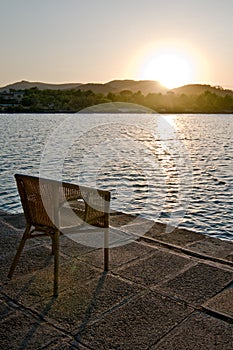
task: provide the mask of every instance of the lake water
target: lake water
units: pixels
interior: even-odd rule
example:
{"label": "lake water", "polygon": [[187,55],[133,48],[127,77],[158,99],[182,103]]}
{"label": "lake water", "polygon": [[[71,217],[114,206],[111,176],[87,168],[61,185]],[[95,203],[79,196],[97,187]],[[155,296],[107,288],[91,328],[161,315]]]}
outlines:
{"label": "lake water", "polygon": [[111,190],[112,194],[112,208],[134,214],[138,213],[142,216],[174,226],[184,227],[195,231],[233,241],[233,115],[167,115],[127,114],[69,114],[63,115],[41,114],[0,114],[1,127],[0,188],[0,208],[14,213],[22,211],[14,179],[15,172],[55,178]]}

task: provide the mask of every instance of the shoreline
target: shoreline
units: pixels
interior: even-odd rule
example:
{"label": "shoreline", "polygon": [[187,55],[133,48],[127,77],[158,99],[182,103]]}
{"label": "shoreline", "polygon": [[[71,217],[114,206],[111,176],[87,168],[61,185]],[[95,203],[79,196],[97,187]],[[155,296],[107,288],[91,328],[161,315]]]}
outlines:
{"label": "shoreline", "polygon": [[[145,218],[140,218],[140,220],[135,220],[136,216],[134,215],[128,214],[121,212],[114,212],[110,214],[110,226],[126,233],[131,233],[136,236],[136,239],[158,244],[162,246],[167,247],[176,251],[184,252],[189,255],[202,257],[208,260],[222,263],[233,267],[233,241],[221,239],[214,236],[213,237],[185,228],[175,228],[171,233],[166,233],[166,224],[159,222],[155,222]],[[18,229],[23,229],[25,226],[25,222],[24,213],[13,214],[9,212],[0,209],[0,220],[4,220],[9,224]],[[150,228],[142,236],[140,233],[141,228],[143,229],[148,223]]]}
{"label": "shoreline", "polygon": [[[155,112],[150,114],[162,114],[160,115],[167,114],[172,114],[177,115],[175,114],[188,115],[192,114],[195,115],[229,115],[233,115],[233,111],[211,112],[206,113],[208,112],[182,111],[154,111]],[[52,111],[50,110],[46,111],[40,110],[42,111],[35,111],[37,112],[29,111],[22,111],[14,112],[4,111],[0,111],[0,115],[3,114],[54,114],[81,114],[83,113],[79,113],[80,111]],[[84,114],[144,114],[146,113],[136,112],[128,112],[130,113],[121,112],[115,111],[117,112],[103,112],[99,113],[95,112],[85,112]]]}

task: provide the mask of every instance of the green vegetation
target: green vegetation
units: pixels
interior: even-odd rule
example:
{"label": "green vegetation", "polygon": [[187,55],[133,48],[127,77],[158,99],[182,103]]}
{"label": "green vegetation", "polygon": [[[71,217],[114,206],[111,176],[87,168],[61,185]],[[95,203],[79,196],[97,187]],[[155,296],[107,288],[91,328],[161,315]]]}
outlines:
{"label": "green vegetation", "polygon": [[79,89],[55,90],[51,89],[45,90],[40,90],[36,88],[25,89],[21,101],[15,101],[10,100],[4,101],[0,98],[0,102],[1,110],[8,113],[13,112],[55,113],[64,112],[70,113],[79,111],[87,107],[102,103],[113,102],[126,102],[138,104],[152,109],[160,113],[233,113],[233,94],[227,94],[223,95],[206,90],[206,91],[199,94],[187,94],[174,92],[170,91],[166,93],[149,93],[145,95],[140,92],[133,92],[129,90],[125,90],[116,93],[110,92],[106,94],[100,93],[95,93],[91,90],[83,91]]}

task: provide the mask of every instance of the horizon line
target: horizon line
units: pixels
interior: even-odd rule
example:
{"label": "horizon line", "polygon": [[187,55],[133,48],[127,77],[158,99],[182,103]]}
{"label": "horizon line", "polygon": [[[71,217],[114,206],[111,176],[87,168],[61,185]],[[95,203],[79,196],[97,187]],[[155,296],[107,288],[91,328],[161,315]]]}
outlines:
{"label": "horizon line", "polygon": [[36,80],[27,80],[25,79],[19,80],[1,85],[0,88],[1,89],[17,83],[24,83],[22,82],[29,83],[39,83],[51,85],[59,85],[78,84],[82,85],[89,84],[102,84],[102,85],[115,81],[131,81],[140,82],[147,81],[154,82],[160,84],[162,88],[163,87],[168,90],[171,90],[189,85],[207,85],[213,87],[221,87],[224,89],[229,90],[233,90],[233,84],[232,86],[228,85],[224,85],[213,83],[212,84],[207,82],[192,82],[182,85],[177,86],[172,88],[169,88],[163,85],[159,80],[151,79],[143,79],[123,78],[118,78],[110,80],[104,82],[93,81],[83,82],[72,81],[68,82],[48,82]]}

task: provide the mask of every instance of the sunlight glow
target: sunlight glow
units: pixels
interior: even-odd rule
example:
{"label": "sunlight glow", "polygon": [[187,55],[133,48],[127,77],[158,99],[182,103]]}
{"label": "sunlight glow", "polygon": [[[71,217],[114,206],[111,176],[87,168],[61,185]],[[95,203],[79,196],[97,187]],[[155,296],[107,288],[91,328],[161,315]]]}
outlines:
{"label": "sunlight glow", "polygon": [[203,63],[205,61],[197,47],[190,46],[190,43],[170,38],[170,39],[163,38],[162,40],[146,43],[144,47],[141,47],[136,55],[134,53],[134,60],[132,60],[134,63],[133,69],[140,80],[154,80],[160,82],[160,84],[169,89],[188,84],[196,83],[200,79],[200,75],[203,75],[203,71],[204,67],[206,72],[206,68]]}
{"label": "sunlight glow", "polygon": [[161,53],[154,56],[147,61],[144,66],[142,74],[144,79],[155,80],[159,81],[163,85],[168,88],[172,88],[183,85],[187,84],[191,81],[192,77],[192,70],[190,65],[187,59],[178,54],[171,52],[164,52],[166,53]]}

